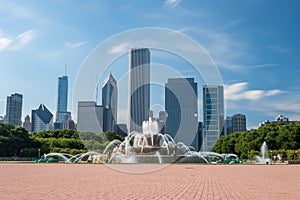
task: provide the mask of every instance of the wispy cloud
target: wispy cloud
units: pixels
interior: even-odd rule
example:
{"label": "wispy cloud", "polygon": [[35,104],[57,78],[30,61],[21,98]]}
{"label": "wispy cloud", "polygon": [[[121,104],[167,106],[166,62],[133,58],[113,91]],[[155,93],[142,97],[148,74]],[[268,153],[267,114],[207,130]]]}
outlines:
{"label": "wispy cloud", "polygon": [[0,51],[3,50],[17,50],[22,48],[32,42],[32,41],[36,36],[36,31],[32,30],[28,30],[19,34],[17,37],[12,37],[4,36],[0,30]]}
{"label": "wispy cloud", "polygon": [[283,47],[279,45],[271,45],[267,47],[269,49],[276,53],[281,54],[286,54],[290,52],[290,49]]}
{"label": "wispy cloud", "polygon": [[225,85],[225,92],[224,90],[225,95],[225,99],[234,101],[243,100],[249,100],[253,101],[258,100],[264,97],[277,95],[278,94],[282,92],[282,91],[278,89],[270,90],[247,90],[248,83],[246,82],[240,82],[242,83],[237,83],[230,85]]}
{"label": "wispy cloud", "polygon": [[11,39],[5,37],[1,37],[1,34],[0,37],[0,51],[4,50],[8,48],[12,42]]}
{"label": "wispy cloud", "polygon": [[277,64],[257,64],[259,65],[250,66],[253,68],[264,68],[271,67],[280,66]]}
{"label": "wispy cloud", "polygon": [[180,5],[178,4],[182,1],[180,0],[165,0],[164,5],[164,7],[176,7],[178,5]]}
{"label": "wispy cloud", "polygon": [[67,42],[65,45],[66,47],[71,48],[76,48],[84,45],[88,43],[87,39],[86,41],[82,41],[72,42]]}
{"label": "wispy cloud", "polygon": [[109,51],[110,54],[117,54],[121,53],[125,51],[128,51],[131,46],[132,48],[132,44],[130,43],[123,43],[119,44],[115,46],[112,47]]}
{"label": "wispy cloud", "polygon": [[29,31],[26,31],[18,35],[15,41],[13,46],[10,48],[13,50],[17,50],[22,48],[26,45],[27,45],[33,41],[33,40],[36,36],[37,35],[36,31],[32,30],[27,30]]}

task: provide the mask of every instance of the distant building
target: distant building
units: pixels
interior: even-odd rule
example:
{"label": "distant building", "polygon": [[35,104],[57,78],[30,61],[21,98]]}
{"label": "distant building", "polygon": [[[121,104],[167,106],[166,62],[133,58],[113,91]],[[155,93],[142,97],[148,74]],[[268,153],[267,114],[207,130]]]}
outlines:
{"label": "distant building", "polygon": [[71,119],[67,119],[69,120],[63,122],[62,125],[62,129],[65,129],[76,130],[76,125],[74,121],[70,118]]}
{"label": "distant building", "polygon": [[215,143],[219,138],[221,134],[223,129],[224,119],[224,91],[223,86],[215,85],[207,85],[203,86],[203,120],[204,128],[203,126],[204,136],[202,148],[203,151],[211,151],[213,146]]}
{"label": "distant building", "polygon": [[289,118],[283,115],[278,115],[275,120],[277,122],[289,122]]}
{"label": "distant building", "polygon": [[53,129],[53,114],[48,110],[44,104],[41,104],[37,110],[32,110],[32,129],[31,127],[32,132],[37,132],[45,130],[49,130]]}
{"label": "distant building", "polygon": [[227,117],[224,122],[224,135],[228,135],[232,133],[241,132],[245,132],[247,130],[246,125],[246,116],[242,114],[236,114],[232,116],[227,116]]}
{"label": "distant building", "polygon": [[228,135],[232,133],[233,133],[232,124],[233,126],[232,121],[232,116],[227,116],[225,120],[224,121],[224,128],[223,135],[227,136]]}
{"label": "distant building", "polygon": [[103,130],[104,132],[109,131],[114,131],[114,128],[117,123],[117,100],[118,96],[117,83],[111,73],[110,73],[108,77],[105,81],[102,90],[102,105],[104,109],[104,115],[103,120],[104,118],[103,126]]}
{"label": "distant building", "polygon": [[103,106],[96,105],[96,102],[92,101],[81,101],[79,102],[78,103],[78,109],[77,114],[78,112],[77,123],[77,130],[83,132],[103,133],[103,114],[104,110]]}
{"label": "distant building", "polygon": [[182,142],[189,146],[193,144],[195,149],[198,149],[198,99],[197,84],[198,83],[194,82],[194,78],[169,78],[167,83],[165,85],[165,109],[167,113],[165,132],[170,135],[174,138],[175,142]]}
{"label": "distant building", "polygon": [[281,122],[288,123],[293,122],[289,120],[289,118],[283,115],[278,115],[275,119],[275,121],[272,121],[266,120],[260,123],[259,122],[259,127],[269,125],[267,124],[271,124],[277,122]]}
{"label": "distant building", "polygon": [[22,126],[21,115],[22,117],[22,104],[23,96],[20,94],[16,93],[9,96],[7,98],[6,110],[5,123],[7,123],[16,126]]}
{"label": "distant building", "polygon": [[133,131],[142,132],[142,125],[143,121],[148,120],[149,116],[150,104],[150,53],[149,49],[145,48],[139,48],[135,49],[131,49],[129,55],[129,88],[128,92],[129,104],[129,117],[128,122],[129,128],[129,133]]}
{"label": "distant building", "polygon": [[128,129],[127,131],[127,125],[125,124],[117,124],[115,127],[116,133],[125,137],[126,136],[127,136]]}
{"label": "distant building", "polygon": [[24,128],[29,132],[31,132],[32,125],[30,119],[29,115],[27,115],[24,120],[23,124],[23,128]]}
{"label": "distant building", "polygon": [[245,132],[247,130],[246,125],[246,116],[242,114],[236,114],[232,116],[232,129],[233,133],[238,132]]}
{"label": "distant building", "polygon": [[58,90],[57,103],[57,107],[56,120],[54,124],[54,128],[57,129],[63,129],[63,123],[70,119],[71,113],[67,111],[68,93],[68,76],[64,75],[66,76],[59,77],[58,80]]}

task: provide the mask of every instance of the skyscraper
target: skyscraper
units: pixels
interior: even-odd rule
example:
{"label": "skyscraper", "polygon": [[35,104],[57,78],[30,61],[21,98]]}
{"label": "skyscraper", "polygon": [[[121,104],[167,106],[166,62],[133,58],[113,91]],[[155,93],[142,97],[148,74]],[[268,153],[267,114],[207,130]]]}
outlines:
{"label": "skyscraper", "polygon": [[7,97],[6,114],[5,119],[6,123],[16,126],[22,126],[21,118],[22,114],[22,104],[23,96],[20,94],[16,93],[9,96]]}
{"label": "skyscraper", "polygon": [[198,100],[197,83],[194,82],[194,78],[170,78],[165,85],[165,109],[167,113],[165,132],[172,136],[176,142],[183,142],[187,145],[193,144],[196,149],[198,149]]}
{"label": "skyscraper", "polygon": [[247,130],[246,127],[246,116],[242,114],[236,114],[232,116],[232,131],[233,133],[238,132],[245,132]]}
{"label": "skyscraper", "polygon": [[55,125],[54,125],[56,129],[62,129],[62,124],[69,119],[71,114],[67,110],[68,92],[68,78],[65,74],[65,76],[59,77],[58,82],[58,90],[57,107],[56,120]]}
{"label": "skyscraper", "polygon": [[78,108],[77,115],[78,113],[77,122],[77,130],[83,132],[103,133],[103,106],[96,105],[96,102],[92,101],[79,101],[78,104]]}
{"label": "skyscraper", "polygon": [[108,77],[105,81],[102,90],[102,105],[105,109],[104,110],[104,115],[103,120],[104,118],[103,126],[103,130],[104,132],[109,131],[115,131],[114,128],[117,123],[117,93],[118,93],[116,80],[114,78],[111,73],[110,73]]}
{"label": "skyscraper", "polygon": [[53,114],[48,110],[44,104],[41,104],[38,109],[34,110],[32,110],[32,132],[38,132],[44,130],[51,130],[53,127]]}
{"label": "skyscraper", "polygon": [[139,48],[135,49],[131,49],[129,55],[129,92],[128,96],[129,100],[129,121],[128,119],[129,129],[128,127],[129,132],[135,131],[140,132],[142,131],[142,123],[144,120],[148,120],[149,116],[150,104],[150,53],[149,49],[145,48]]}
{"label": "skyscraper", "polygon": [[203,112],[204,128],[203,126],[204,136],[203,141],[202,150],[207,151],[211,151],[212,148],[216,141],[218,140],[223,129],[224,117],[224,103],[223,86],[213,85],[207,85],[203,86]]}
{"label": "skyscraper", "polygon": [[31,124],[29,115],[28,114],[25,118],[24,122],[23,123],[23,128],[24,128],[29,132],[31,132],[32,124]]}

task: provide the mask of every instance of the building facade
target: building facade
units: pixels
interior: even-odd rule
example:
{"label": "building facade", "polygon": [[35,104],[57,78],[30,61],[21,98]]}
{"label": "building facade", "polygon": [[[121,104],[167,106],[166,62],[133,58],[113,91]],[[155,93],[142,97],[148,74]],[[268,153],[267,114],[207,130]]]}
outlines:
{"label": "building facade", "polygon": [[53,129],[53,114],[48,110],[44,104],[41,104],[38,109],[34,110],[32,110],[32,117],[31,115],[32,121],[32,129],[31,127],[32,132],[37,132],[46,130],[50,130]]}
{"label": "building facade", "polygon": [[31,130],[32,126],[29,115],[27,115],[24,120],[23,124],[23,128],[24,128],[29,132],[33,131]]}
{"label": "building facade", "polygon": [[227,116],[225,120],[224,119],[224,124],[223,135],[227,136],[228,135],[232,133],[233,133],[232,124],[233,126],[232,121],[232,116]]}
{"label": "building facade", "polygon": [[221,134],[223,129],[224,119],[224,97],[223,86],[215,85],[207,85],[203,86],[203,124],[204,122],[203,133],[204,133],[202,149],[204,151],[211,151],[213,146],[215,143],[219,138]]}
{"label": "building facade", "polygon": [[22,117],[22,107],[23,95],[16,93],[9,96],[7,98],[6,110],[5,123],[7,123],[16,126],[22,126],[21,115]]}
{"label": "building facade", "polygon": [[128,109],[129,107],[129,117],[128,121],[129,127],[129,133],[133,131],[142,132],[142,123],[144,120],[148,120],[149,116],[150,104],[150,53],[149,49],[145,48],[141,48],[137,49],[131,49],[129,55],[129,88],[128,92],[129,92],[128,96],[129,102]]}
{"label": "building facade", "polygon": [[78,109],[77,114],[78,112],[77,123],[77,130],[83,132],[103,133],[103,106],[100,106],[95,103],[97,102],[91,101],[79,101],[78,104]]}
{"label": "building facade", "polygon": [[71,113],[67,111],[68,95],[68,76],[64,75],[66,76],[59,77],[58,80],[58,88],[57,105],[56,120],[54,126],[57,129],[63,129],[63,123],[69,119],[71,115]]}
{"label": "building facade", "polygon": [[238,132],[245,132],[247,130],[246,125],[246,116],[242,114],[236,114],[232,116],[232,131],[233,133]]}
{"label": "building facade", "polygon": [[118,96],[117,83],[111,73],[110,74],[106,80],[105,81],[102,90],[102,105],[105,109],[104,110],[104,115],[103,120],[104,118],[103,126],[103,130],[104,132],[109,131],[115,131],[114,128],[117,123],[117,100]]}
{"label": "building facade", "polygon": [[165,128],[165,132],[170,135],[174,138],[175,142],[182,142],[189,146],[193,144],[195,149],[198,149],[198,100],[197,83],[194,82],[194,78],[170,78],[165,85],[165,109],[167,113],[166,123]]}

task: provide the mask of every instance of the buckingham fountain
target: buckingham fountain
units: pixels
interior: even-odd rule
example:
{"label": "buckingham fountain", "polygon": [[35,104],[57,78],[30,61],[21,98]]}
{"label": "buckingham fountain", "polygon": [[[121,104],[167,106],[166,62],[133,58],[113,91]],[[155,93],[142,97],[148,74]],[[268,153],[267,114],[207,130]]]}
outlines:
{"label": "buckingham fountain", "polygon": [[172,137],[168,134],[163,134],[159,132],[158,121],[150,117],[149,120],[143,122],[142,127],[142,133],[132,132],[127,136],[123,142],[116,140],[109,143],[103,153],[109,156],[108,163],[163,163],[184,162],[209,163],[208,158],[198,152],[192,150],[192,148],[188,146],[181,142],[176,143]]}
{"label": "buckingham fountain", "polygon": [[211,163],[215,161],[218,163],[225,163],[234,164],[241,163],[235,154],[220,154],[213,152],[198,152],[191,146],[186,145],[182,142],[175,142],[173,138],[168,134],[162,134],[159,129],[158,122],[156,119],[150,117],[149,120],[143,122],[142,127],[142,132],[132,132],[126,137],[124,141],[114,140],[110,142],[102,153],[90,151],[86,153],[78,154],[73,156],[73,155],[62,153],[51,153],[42,156],[42,158],[37,162],[48,162],[63,161],[67,163],[89,162],[92,163],[166,163]]}

